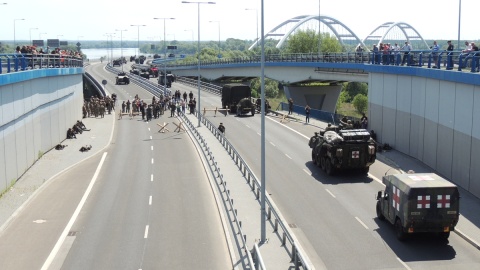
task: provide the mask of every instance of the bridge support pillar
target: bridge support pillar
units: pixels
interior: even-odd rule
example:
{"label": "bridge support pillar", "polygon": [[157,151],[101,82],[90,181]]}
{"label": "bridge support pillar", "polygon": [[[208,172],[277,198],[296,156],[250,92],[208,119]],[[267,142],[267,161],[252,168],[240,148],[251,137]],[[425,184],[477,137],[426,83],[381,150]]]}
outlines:
{"label": "bridge support pillar", "polygon": [[294,104],[300,106],[305,106],[308,104],[311,108],[333,113],[335,112],[336,104],[340,94],[343,85],[319,85],[317,86],[284,86],[284,89],[287,99],[291,98],[294,100]]}

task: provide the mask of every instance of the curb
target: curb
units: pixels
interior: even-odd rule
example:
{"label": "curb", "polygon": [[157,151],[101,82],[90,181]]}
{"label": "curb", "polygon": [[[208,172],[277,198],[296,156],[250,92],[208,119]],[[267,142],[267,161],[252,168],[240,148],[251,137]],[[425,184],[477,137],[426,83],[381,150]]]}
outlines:
{"label": "curb", "polygon": [[475,241],[459,230],[457,229],[452,232],[456,233],[458,235],[473,246],[478,250],[480,250],[480,244]]}

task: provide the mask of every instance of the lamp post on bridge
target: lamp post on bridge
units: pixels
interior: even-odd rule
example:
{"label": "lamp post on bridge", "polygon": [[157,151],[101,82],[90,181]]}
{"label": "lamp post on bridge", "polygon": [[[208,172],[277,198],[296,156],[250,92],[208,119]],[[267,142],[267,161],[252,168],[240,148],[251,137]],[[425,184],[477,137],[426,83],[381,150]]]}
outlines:
{"label": "lamp post on bridge", "polygon": [[23,18],[21,19],[14,19],[14,42],[13,46],[15,49],[16,45],[16,21],[22,20],[26,20]]}
{"label": "lamp post on bridge", "polygon": [[197,58],[198,74],[197,78],[198,94],[198,127],[202,126],[201,125],[201,115],[200,98],[201,100],[200,93],[200,4],[217,4],[214,2],[209,2],[189,1],[182,1],[182,3],[191,4],[197,4],[198,18],[198,32],[197,53]]}
{"label": "lamp post on bridge", "polygon": [[458,36],[457,45],[457,49],[460,50],[460,33],[461,17],[461,0],[459,0],[459,8],[458,25]]}
{"label": "lamp post on bridge", "polygon": [[[114,37],[115,33],[106,33],[105,35],[107,38],[107,62],[109,62],[108,58],[109,58],[111,62],[112,60],[112,66],[113,64],[113,35]],[[108,39],[110,36],[111,44],[110,49],[110,53],[108,52]],[[109,54],[110,54],[110,57],[109,57]]]}
{"label": "lamp post on bridge", "polygon": [[219,49],[218,56],[220,58],[221,45],[220,38],[220,21],[208,21],[211,23],[217,23],[218,25],[218,45]]}
{"label": "lamp post on bridge", "polygon": [[258,48],[259,37],[258,32],[258,10],[254,8],[246,8],[245,10],[251,11],[255,11],[256,13],[256,32],[257,34],[255,46]]}
{"label": "lamp post on bridge", "polygon": [[143,26],[147,26],[145,25],[130,25],[133,26],[137,27],[137,43],[136,56],[139,57],[140,46],[139,45],[139,28]]}
{"label": "lamp post on bridge", "polygon": [[31,31],[34,30],[38,30],[38,28],[31,28],[29,29],[30,39],[30,45],[34,45],[32,44]]}
{"label": "lamp post on bridge", "polygon": [[[123,44],[122,45],[123,41],[123,32],[128,30],[124,29],[117,29],[114,31],[120,31],[121,35],[121,40],[120,44],[121,48],[121,57],[120,62],[121,60],[122,73],[123,71]],[[112,67],[113,65],[113,59],[112,60]],[[113,53],[113,47],[112,49],[112,55]],[[111,56],[113,57],[113,55]],[[113,41],[112,42],[113,44]]]}
{"label": "lamp post on bridge", "polygon": [[164,57],[163,61],[164,65],[164,96],[166,96],[167,90],[166,92],[167,85],[166,66],[167,65],[166,60],[166,50],[167,52],[166,43],[166,20],[173,20],[176,18],[167,18],[163,17],[165,18],[153,18],[156,20],[163,20],[163,28],[164,48]]}

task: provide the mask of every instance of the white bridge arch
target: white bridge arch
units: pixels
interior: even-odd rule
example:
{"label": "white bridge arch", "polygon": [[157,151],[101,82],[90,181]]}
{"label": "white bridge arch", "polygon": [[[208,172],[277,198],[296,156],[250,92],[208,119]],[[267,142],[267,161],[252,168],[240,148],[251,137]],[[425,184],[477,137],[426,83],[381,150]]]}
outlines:
{"label": "white bridge arch", "polygon": [[[410,24],[403,22],[387,22],[377,27],[365,38],[361,41],[358,37],[349,27],[333,17],[321,15],[302,15],[286,20],[269,31],[264,37],[265,39],[269,37],[280,37],[280,41],[277,43],[276,48],[281,48],[290,35],[296,31],[300,27],[310,21],[319,21],[327,27],[338,39],[342,45],[345,45],[345,41],[349,40],[361,45],[364,49],[369,50],[365,44],[367,42],[378,40],[377,45],[385,40],[394,41],[392,40],[401,41],[421,40],[425,44],[425,49],[429,47],[423,38]],[[249,51],[260,43],[260,40],[256,40],[249,48]],[[289,27],[286,31],[280,32],[282,28],[287,26]]]}

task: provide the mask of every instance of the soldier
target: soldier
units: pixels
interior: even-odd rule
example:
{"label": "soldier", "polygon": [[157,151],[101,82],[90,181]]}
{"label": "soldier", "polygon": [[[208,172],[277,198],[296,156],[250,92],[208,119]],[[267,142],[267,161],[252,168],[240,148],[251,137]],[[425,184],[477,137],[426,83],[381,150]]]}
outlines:
{"label": "soldier", "polygon": [[218,130],[224,134],[225,134],[225,127],[222,122],[221,124],[220,122],[219,128],[218,126]]}
{"label": "soldier", "polygon": [[317,143],[319,138],[319,134],[318,132],[314,132],[314,136],[310,138],[309,144],[310,148],[313,148],[316,144]]}
{"label": "soldier", "polygon": [[192,100],[193,98],[193,93],[191,90],[189,94],[189,99]]}

